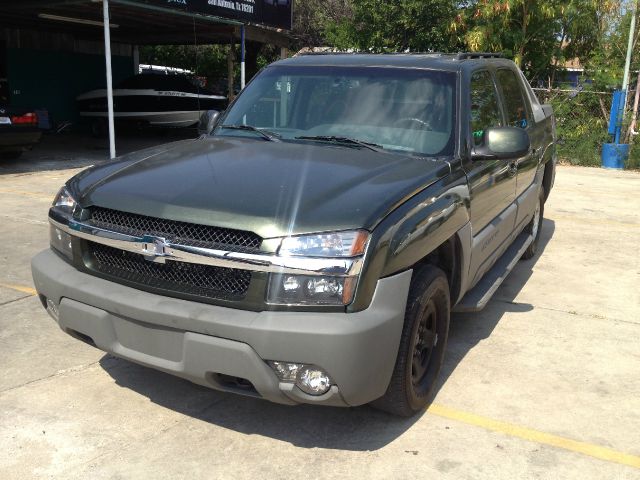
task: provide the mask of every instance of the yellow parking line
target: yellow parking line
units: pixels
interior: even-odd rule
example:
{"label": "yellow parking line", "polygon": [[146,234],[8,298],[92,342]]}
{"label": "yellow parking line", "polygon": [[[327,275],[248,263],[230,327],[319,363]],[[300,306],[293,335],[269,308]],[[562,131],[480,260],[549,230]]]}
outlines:
{"label": "yellow parking line", "polygon": [[[640,469],[640,456],[623,453],[609,448],[561,437],[556,435],[489,418],[437,404],[432,404],[428,407],[427,412],[434,415],[453,420],[529,441],[544,444],[593,457],[598,459],[633,467]],[[31,295],[36,295],[37,291],[31,287],[20,285],[0,283],[0,286]]]}
{"label": "yellow parking line", "polygon": [[427,411],[432,414],[453,420],[487,429],[496,432],[530,441],[548,445],[593,457],[599,459],[637,468],[640,468],[640,456],[623,453],[612,449],[566,438],[493,419],[435,404],[431,404]]}
{"label": "yellow parking line", "polygon": [[33,288],[26,286],[11,284],[0,283],[0,287],[2,287],[17,291],[31,295],[36,295],[37,291]]}

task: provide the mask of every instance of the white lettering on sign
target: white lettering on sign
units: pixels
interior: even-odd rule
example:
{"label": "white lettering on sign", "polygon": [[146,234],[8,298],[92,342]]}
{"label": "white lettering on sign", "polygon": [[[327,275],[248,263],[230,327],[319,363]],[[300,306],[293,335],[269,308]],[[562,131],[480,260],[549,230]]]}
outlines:
{"label": "white lettering on sign", "polygon": [[254,14],[255,0],[244,0],[240,1],[222,0],[208,0],[208,5],[216,7],[226,8],[226,9],[252,14]]}
{"label": "white lettering on sign", "polygon": [[229,9],[236,10],[235,4],[236,3],[228,0],[208,0],[208,4],[214,6],[225,8]]}

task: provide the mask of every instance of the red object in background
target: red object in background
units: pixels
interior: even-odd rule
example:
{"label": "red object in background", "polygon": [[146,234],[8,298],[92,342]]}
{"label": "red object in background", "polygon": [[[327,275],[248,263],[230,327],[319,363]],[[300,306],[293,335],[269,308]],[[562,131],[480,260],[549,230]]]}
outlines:
{"label": "red object in background", "polygon": [[11,116],[11,123],[15,125],[38,125],[38,118],[36,114],[32,112],[17,116]]}

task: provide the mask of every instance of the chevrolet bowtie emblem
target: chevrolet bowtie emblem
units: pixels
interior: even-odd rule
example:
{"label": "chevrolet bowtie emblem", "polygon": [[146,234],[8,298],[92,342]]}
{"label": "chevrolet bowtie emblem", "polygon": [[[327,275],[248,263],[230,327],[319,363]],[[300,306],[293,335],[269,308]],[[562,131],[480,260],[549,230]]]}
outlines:
{"label": "chevrolet bowtie emblem", "polygon": [[141,254],[144,255],[147,260],[160,263],[165,263],[167,256],[171,256],[171,254],[167,253],[168,244],[164,238],[145,235],[142,240],[141,247]]}

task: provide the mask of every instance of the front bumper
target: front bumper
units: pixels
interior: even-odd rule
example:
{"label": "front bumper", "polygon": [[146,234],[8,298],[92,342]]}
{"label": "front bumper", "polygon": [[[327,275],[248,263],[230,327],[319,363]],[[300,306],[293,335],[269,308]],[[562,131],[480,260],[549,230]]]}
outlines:
{"label": "front bumper", "polygon": [[[405,306],[412,271],[408,271],[379,281],[369,309],[355,313],[281,312],[251,312],[161,296],[128,287],[80,272],[60,258],[49,249],[32,259],[32,270],[35,286],[40,296],[54,302],[58,307],[58,323],[63,331],[91,343],[100,349],[134,362],[173,374],[212,388],[260,397],[283,404],[309,403],[342,406],[362,405],[385,394],[395,363],[404,319]],[[310,396],[291,384],[280,382],[265,360],[276,360],[317,365],[326,370],[335,383],[328,392],[320,396]],[[225,379],[238,377],[249,381],[253,387],[235,386]]]}

